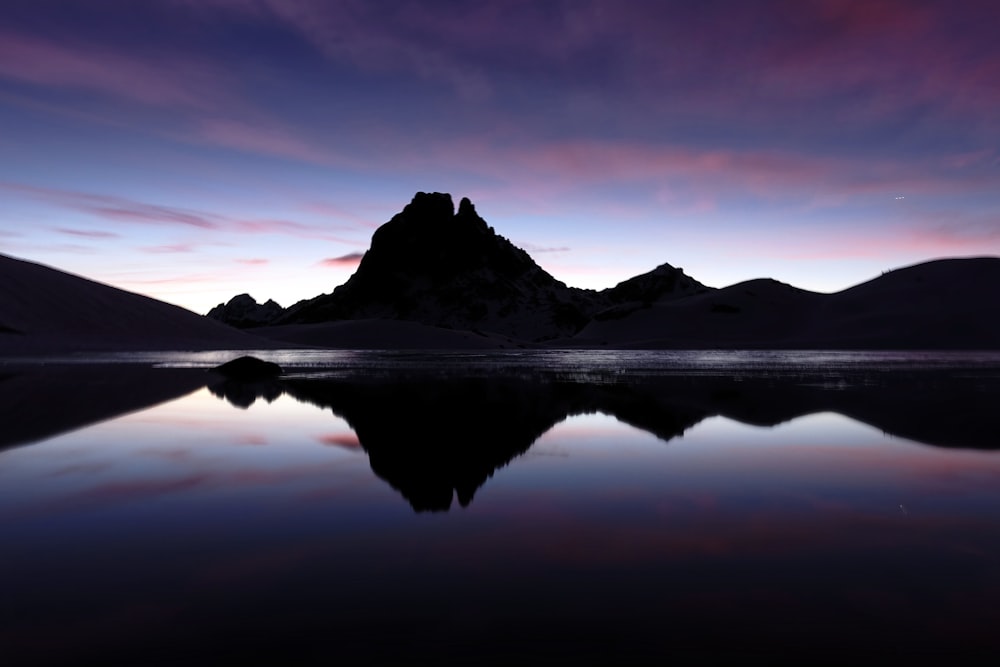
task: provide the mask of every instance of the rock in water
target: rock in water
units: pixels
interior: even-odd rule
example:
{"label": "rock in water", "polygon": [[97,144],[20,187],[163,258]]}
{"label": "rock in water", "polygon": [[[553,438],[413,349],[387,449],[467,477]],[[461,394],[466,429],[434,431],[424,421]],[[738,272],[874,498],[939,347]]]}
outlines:
{"label": "rock in water", "polygon": [[282,368],[277,364],[269,362],[250,356],[243,356],[225,363],[210,370],[228,378],[248,382],[274,378],[282,374]]}

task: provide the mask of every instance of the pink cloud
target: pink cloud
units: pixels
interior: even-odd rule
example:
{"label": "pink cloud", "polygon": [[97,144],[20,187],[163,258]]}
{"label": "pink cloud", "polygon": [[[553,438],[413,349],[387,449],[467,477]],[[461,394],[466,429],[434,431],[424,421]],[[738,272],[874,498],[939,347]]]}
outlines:
{"label": "pink cloud", "polygon": [[993,214],[975,214],[941,211],[908,211],[900,217],[856,222],[850,234],[839,228],[820,230],[809,233],[801,232],[781,238],[769,238],[765,241],[741,240],[740,256],[750,252],[757,256],[799,260],[825,260],[882,259],[889,261],[906,257],[935,257],[969,255],[1000,254],[1000,216]]}
{"label": "pink cloud", "polygon": [[165,254],[188,253],[195,252],[197,245],[190,243],[178,243],[174,244],[169,244],[154,246],[148,246],[140,248],[141,251],[156,254]]}
{"label": "pink cloud", "polygon": [[136,278],[124,278],[120,280],[116,280],[114,284],[123,286],[134,285],[184,285],[190,283],[214,283],[220,281],[220,276],[211,274],[188,274],[188,275],[159,278],[140,279]]}
{"label": "pink cloud", "polygon": [[134,201],[121,197],[33,186],[18,183],[0,182],[0,189],[20,194],[65,208],[87,213],[106,219],[116,221],[162,224],[177,224],[207,229],[217,229],[220,225],[219,221],[208,216],[189,210]]}
{"label": "pink cloud", "polygon": [[333,266],[337,267],[348,266],[355,266],[359,264],[364,254],[363,252],[353,252],[339,257],[323,259],[319,263],[324,266]]}
{"label": "pink cloud", "polygon": [[235,261],[240,264],[255,266],[258,265],[264,265],[268,264],[270,260],[262,258],[248,258],[244,259],[236,259]]}
{"label": "pink cloud", "polygon": [[351,450],[361,450],[360,442],[355,434],[326,434],[317,438],[322,444],[335,446]]}

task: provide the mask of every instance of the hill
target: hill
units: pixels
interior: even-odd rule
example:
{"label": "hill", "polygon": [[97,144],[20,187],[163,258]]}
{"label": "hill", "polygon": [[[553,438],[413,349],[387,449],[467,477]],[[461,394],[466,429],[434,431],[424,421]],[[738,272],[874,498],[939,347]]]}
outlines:
{"label": "hill", "polygon": [[190,350],[236,348],[275,347],[272,342],[237,330],[179,307],[30,262],[0,255],[0,355],[84,351],[137,350]]}
{"label": "hill", "polygon": [[899,349],[995,349],[1000,347],[1000,311],[996,306],[996,295],[1000,287],[1000,258],[981,258],[936,260],[892,271],[865,283],[830,295],[810,292],[768,279],[754,280],[675,301],[653,303],[648,307],[628,311],[615,318],[595,318],[574,337],[559,342],[565,345],[646,348]]}

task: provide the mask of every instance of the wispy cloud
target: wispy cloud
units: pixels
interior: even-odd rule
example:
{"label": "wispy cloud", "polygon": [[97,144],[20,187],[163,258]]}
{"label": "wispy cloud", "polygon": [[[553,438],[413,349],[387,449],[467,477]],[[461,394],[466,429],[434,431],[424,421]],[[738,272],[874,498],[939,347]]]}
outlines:
{"label": "wispy cloud", "polygon": [[61,207],[89,214],[109,221],[154,224],[163,224],[189,226],[204,229],[217,229],[222,226],[219,217],[180,208],[146,203],[115,196],[73,191],[0,181],[0,189],[15,193]]}
{"label": "wispy cloud", "polygon": [[318,436],[317,439],[321,444],[335,446],[354,451],[360,450],[361,446],[358,437],[352,433],[344,433],[342,434],[326,434]]}
{"label": "wispy cloud", "polygon": [[214,73],[208,64],[196,61],[187,56],[172,55],[170,61],[144,59],[137,53],[116,51],[103,44],[61,41],[0,29],[0,77],[47,87],[83,89],[149,105],[200,109],[211,108],[224,89],[222,77]]}
{"label": "wispy cloud", "polygon": [[571,247],[565,246],[550,247],[540,246],[526,242],[522,242],[517,245],[529,253],[557,253],[570,251]]}
{"label": "wispy cloud", "polygon": [[358,265],[365,254],[362,252],[354,252],[333,258],[327,258],[320,261],[319,264],[326,266],[334,266],[338,267],[347,266],[353,266]]}
{"label": "wispy cloud", "polygon": [[198,245],[191,243],[177,243],[173,244],[166,244],[162,245],[141,247],[140,250],[143,252],[155,254],[168,254],[191,253],[196,251]]}
{"label": "wispy cloud", "polygon": [[341,162],[334,153],[323,149],[315,142],[275,123],[252,122],[240,120],[206,119],[198,123],[197,137],[203,142],[247,152],[285,158],[324,165],[331,165]]}
{"label": "wispy cloud", "polygon": [[121,235],[111,232],[99,230],[83,229],[57,228],[53,231],[55,231],[61,234],[85,238],[100,239],[104,239],[119,238]]}
{"label": "wispy cloud", "polygon": [[264,265],[268,264],[270,260],[262,258],[244,258],[240,259],[236,259],[235,262],[240,264],[254,266],[260,265]]}
{"label": "wispy cloud", "polygon": [[18,183],[0,182],[0,189],[67,209],[88,214],[103,220],[119,223],[130,223],[188,227],[225,232],[235,232],[255,234],[278,234],[302,238],[319,239],[350,243],[355,241],[330,234],[325,230],[316,226],[289,220],[273,219],[248,219],[198,210],[138,201],[122,197],[34,186]]}

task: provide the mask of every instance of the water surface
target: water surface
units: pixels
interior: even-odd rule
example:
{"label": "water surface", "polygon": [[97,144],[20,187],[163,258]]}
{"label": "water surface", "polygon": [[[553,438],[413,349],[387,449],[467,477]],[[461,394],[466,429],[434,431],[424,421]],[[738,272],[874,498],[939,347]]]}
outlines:
{"label": "water surface", "polygon": [[[44,371],[26,364],[4,371],[0,389],[23,398],[0,454],[0,590],[0,647],[24,664],[248,662],[273,663],[539,663],[568,658],[653,663],[669,657],[763,653],[776,655],[985,654],[1000,648],[995,629],[1000,621],[1000,453],[997,438],[1000,358],[991,354],[572,352],[548,351],[499,354],[272,353],[288,370],[280,380],[246,385],[207,375],[201,369],[233,357],[224,353],[62,359]],[[48,415],[47,431],[27,427]]]}

